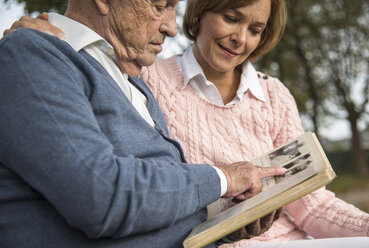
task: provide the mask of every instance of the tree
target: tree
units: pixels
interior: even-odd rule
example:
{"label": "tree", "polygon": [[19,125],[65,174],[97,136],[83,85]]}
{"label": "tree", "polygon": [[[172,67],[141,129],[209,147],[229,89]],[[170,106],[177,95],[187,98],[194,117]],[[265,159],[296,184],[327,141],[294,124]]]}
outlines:
{"label": "tree", "polygon": [[[352,157],[357,169],[357,173],[368,175],[368,168],[366,158],[362,150],[361,139],[361,135],[358,126],[358,122],[367,114],[366,110],[369,100],[369,36],[369,29],[367,25],[369,18],[369,2],[364,0],[349,1],[347,0],[340,0],[336,5],[332,4],[327,8],[323,10],[323,14],[327,16],[332,22],[335,28],[334,32],[327,32],[326,37],[331,40],[336,40],[337,48],[334,55],[329,49],[324,50],[322,45],[320,50],[326,57],[323,62],[330,65],[331,76],[330,79],[332,82],[330,86],[335,94],[332,101],[341,106],[346,112],[346,118],[350,123],[352,135]],[[354,89],[360,87],[363,93],[359,95],[354,93]]]}
{"label": "tree", "polygon": [[310,117],[315,132],[319,135],[320,127],[329,116],[336,118],[343,118],[337,113],[344,111],[345,117],[350,124],[352,135],[352,148],[351,155],[354,168],[358,174],[368,175],[368,164],[361,147],[361,135],[358,125],[359,120],[365,121],[365,115],[368,115],[369,79],[369,45],[368,41],[369,31],[367,24],[369,20],[369,2],[364,0],[351,1],[347,0],[328,0],[324,1],[312,0],[299,1],[295,0],[287,1],[289,8],[289,19],[284,37],[279,46],[270,54],[262,58],[259,62],[260,66],[272,68],[277,75],[287,84],[295,96],[301,112]]}
{"label": "tree", "polygon": [[51,10],[60,13],[64,13],[66,9],[67,5],[67,0],[50,0],[46,1],[36,0],[5,0],[5,3],[13,1],[17,1],[19,3],[25,3],[25,10],[30,14],[34,12],[40,12],[38,13],[47,12]]}

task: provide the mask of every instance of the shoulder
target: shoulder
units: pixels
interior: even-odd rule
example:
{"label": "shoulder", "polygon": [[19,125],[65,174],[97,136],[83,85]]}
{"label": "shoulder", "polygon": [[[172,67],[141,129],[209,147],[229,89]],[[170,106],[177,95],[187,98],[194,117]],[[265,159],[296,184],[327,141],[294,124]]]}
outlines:
{"label": "shoulder", "polygon": [[3,50],[6,48],[15,48],[18,50],[26,50],[31,48],[37,50],[46,49],[50,50],[71,49],[71,47],[65,42],[53,36],[34,30],[26,28],[21,28],[7,35],[0,40],[0,49]]}
{"label": "shoulder", "polygon": [[258,71],[257,73],[258,75],[259,81],[261,85],[264,90],[267,90],[268,94],[275,92],[290,92],[289,90],[278,78],[274,77],[268,75]]}
{"label": "shoulder", "polygon": [[5,45],[6,44],[10,43],[15,45],[16,44],[23,43],[27,43],[33,40],[34,39],[40,39],[38,38],[42,36],[39,35],[39,32],[29,29],[25,28],[19,28],[13,32],[3,37],[0,41],[0,45],[1,47]]}
{"label": "shoulder", "polygon": [[262,85],[267,101],[267,105],[273,117],[273,127],[270,132],[275,147],[276,147],[300,135],[303,131],[296,102],[293,96],[287,87],[278,79],[274,77],[269,76],[262,73],[258,72],[260,84]]}
{"label": "shoulder", "polygon": [[[17,30],[6,36],[0,42],[0,77],[5,82],[1,82],[2,87],[15,87],[16,84],[24,88],[50,88],[62,79],[67,79],[63,82],[77,82],[76,74],[77,70],[73,63],[77,60],[78,53],[73,50],[67,43],[49,35],[36,31],[22,28]],[[11,84],[6,83],[5,81],[11,81]]]}
{"label": "shoulder", "polygon": [[5,54],[12,55],[0,60],[1,64],[9,63],[16,64],[20,64],[23,66],[39,68],[41,63],[45,68],[52,67],[57,70],[61,64],[69,68],[71,64],[83,60],[82,56],[71,47],[68,43],[53,36],[34,30],[26,28],[20,28],[4,37],[0,41],[0,53],[3,58]]}
{"label": "shoulder", "polygon": [[11,55],[6,58],[1,59],[2,64],[8,62],[25,65],[32,67],[32,66],[36,67],[42,64],[45,66],[55,66],[55,64],[65,63],[69,63],[68,60],[76,60],[77,53],[68,43],[50,35],[26,28],[20,28],[0,40],[0,53],[3,58],[6,55]]}
{"label": "shoulder", "polygon": [[274,77],[268,75],[258,71],[257,73],[259,78],[259,82],[261,86],[262,87],[267,99],[271,101],[293,101],[294,103],[294,99],[290,91],[285,85],[285,84],[281,82],[278,78]]}

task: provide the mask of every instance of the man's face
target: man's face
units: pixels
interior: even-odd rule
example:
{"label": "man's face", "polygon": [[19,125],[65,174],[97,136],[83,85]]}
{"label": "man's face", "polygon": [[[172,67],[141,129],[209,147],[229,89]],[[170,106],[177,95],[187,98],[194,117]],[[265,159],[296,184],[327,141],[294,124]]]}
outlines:
{"label": "man's face", "polygon": [[162,49],[162,45],[166,36],[172,37],[176,35],[177,31],[175,16],[175,10],[179,0],[110,0],[109,13],[109,28],[107,40],[113,45],[116,52],[118,60],[118,64],[122,71],[135,76],[140,75],[141,67],[151,65],[154,61],[155,57]]}

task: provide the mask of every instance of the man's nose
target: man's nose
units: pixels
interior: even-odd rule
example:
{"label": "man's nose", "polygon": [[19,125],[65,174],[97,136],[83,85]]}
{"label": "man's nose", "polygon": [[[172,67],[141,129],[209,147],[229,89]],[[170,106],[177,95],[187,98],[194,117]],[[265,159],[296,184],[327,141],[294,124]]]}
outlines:
{"label": "man's nose", "polygon": [[159,28],[159,30],[161,33],[165,33],[166,35],[170,37],[174,37],[177,33],[176,13],[175,8],[174,7],[173,9],[169,10],[168,10],[163,19],[163,21]]}

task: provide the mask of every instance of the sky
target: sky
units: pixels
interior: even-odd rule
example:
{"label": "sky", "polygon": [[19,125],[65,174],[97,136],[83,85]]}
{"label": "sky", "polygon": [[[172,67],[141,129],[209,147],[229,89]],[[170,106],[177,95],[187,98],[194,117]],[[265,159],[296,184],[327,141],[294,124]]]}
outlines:
{"label": "sky", "polygon": [[[4,36],[3,35],[3,32],[5,29],[10,27],[13,22],[23,15],[24,11],[22,10],[24,9],[23,4],[14,3],[5,5],[2,0],[0,4],[0,37]],[[8,6],[9,8],[6,7]]]}
{"label": "sky", "polygon": [[[13,2],[10,4],[5,5],[2,0],[0,3],[0,39],[3,35],[3,31],[11,26],[12,23],[23,15],[24,15],[24,5]],[[327,128],[322,128],[321,135],[333,141],[343,139],[350,137],[350,131],[349,126],[347,121],[339,120],[334,120],[331,125]],[[160,57],[165,58],[181,52],[181,50],[176,43],[180,43],[183,47],[189,44],[189,43],[185,38],[176,36],[175,40],[171,39],[167,39],[162,49],[167,52],[161,54]],[[184,12],[184,5],[183,1],[179,6],[180,10]]]}

